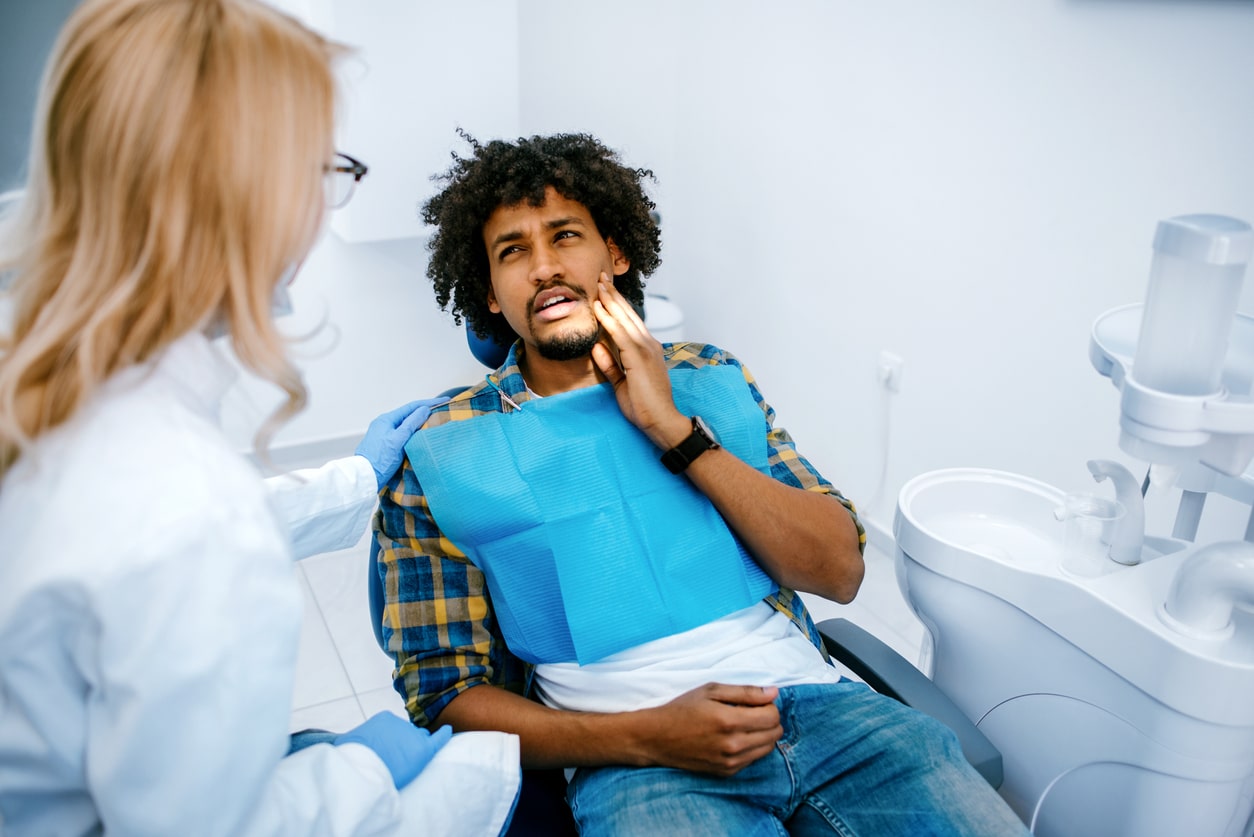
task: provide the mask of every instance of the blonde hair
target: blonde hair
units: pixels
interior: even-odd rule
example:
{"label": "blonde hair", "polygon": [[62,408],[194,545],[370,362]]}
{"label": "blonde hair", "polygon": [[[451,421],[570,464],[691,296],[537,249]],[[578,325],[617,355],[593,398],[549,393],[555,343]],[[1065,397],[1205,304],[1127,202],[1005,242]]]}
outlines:
{"label": "blonde hair", "polygon": [[221,321],[242,364],[283,389],[288,397],[257,435],[262,450],[279,425],[303,408],[307,393],[270,315],[275,286],[286,267],[302,258],[312,244],[324,206],[323,171],[331,156],[335,91],[331,63],[339,49],[294,20],[254,0],[86,0],[66,22],[44,74],[32,140],[25,197],[0,246],[0,273],[13,273],[13,331],[0,339],[0,474],[9,468],[36,436],[68,420],[109,376],[121,369],[150,360],[181,336]]}

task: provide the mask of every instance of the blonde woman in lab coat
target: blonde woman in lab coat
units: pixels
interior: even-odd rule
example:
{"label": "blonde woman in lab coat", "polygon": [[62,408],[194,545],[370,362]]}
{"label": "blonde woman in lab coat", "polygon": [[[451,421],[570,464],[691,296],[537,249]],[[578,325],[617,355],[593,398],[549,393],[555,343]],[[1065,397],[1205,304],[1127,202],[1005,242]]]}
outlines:
{"label": "blonde woman in lab coat", "polygon": [[[300,620],[291,535],[302,554],[356,539],[387,456],[354,457],[268,487],[217,428],[217,405],[233,377],[224,349],[288,395],[260,442],[305,402],[304,388],[271,318],[276,291],[313,244],[325,210],[327,178],[360,176],[333,151],[333,45],[268,7],[248,0],[86,0],[65,24],[44,78],[24,200],[0,252],[0,271],[12,274],[13,321],[0,355],[0,833],[166,835],[495,833],[506,823],[518,786],[517,740],[497,734],[429,734],[392,715],[379,715],[337,739],[289,754],[288,726]],[[396,457],[399,412],[366,437]]]}

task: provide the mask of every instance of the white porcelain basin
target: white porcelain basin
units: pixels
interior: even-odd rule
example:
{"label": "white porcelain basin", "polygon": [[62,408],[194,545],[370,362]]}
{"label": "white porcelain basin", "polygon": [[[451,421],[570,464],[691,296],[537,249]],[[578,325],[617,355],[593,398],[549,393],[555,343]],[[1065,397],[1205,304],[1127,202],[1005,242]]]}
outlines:
{"label": "white porcelain basin", "polygon": [[1096,577],[1077,577],[1062,570],[1064,524],[1054,517],[1066,493],[1032,478],[994,470],[968,468],[937,471],[915,477],[902,488],[894,521],[897,578],[904,594],[931,636],[933,680],[1002,752],[1006,774],[1001,794],[1041,837],[1140,837],[1147,834],[1203,834],[1250,837],[1254,814],[1254,646],[1248,631],[1204,636],[1176,630],[1161,618],[1165,598],[1181,564],[1193,553],[1185,543],[1149,537],[1140,564],[1115,565]]}
{"label": "white porcelain basin", "polygon": [[1057,566],[1061,556],[1063,530],[1054,513],[1063,504],[1064,492],[1052,486],[1021,475],[985,469],[963,468],[931,472],[909,482],[901,492],[894,531],[899,548],[922,563],[940,571],[960,553],[974,553],[1027,570],[1046,572]]}
{"label": "white porcelain basin", "polygon": [[[1225,716],[1232,708],[1230,694],[1254,694],[1254,647],[1243,637],[1213,639],[1180,632],[1161,619],[1160,612],[1178,566],[1190,553],[1182,542],[1147,537],[1143,562],[1131,567],[1110,563],[1110,571],[1093,578],[1079,578],[1062,571],[1064,525],[1054,515],[1066,496],[1064,491],[1029,477],[989,469],[963,468],[934,471],[915,477],[902,488],[894,521],[899,585],[917,614],[948,606],[918,601],[920,590],[910,568],[917,567],[1005,603],[1164,702],[1202,714],[1213,711]],[[1254,703],[1243,699],[1235,714],[1254,725]],[[969,605],[960,617],[979,625],[986,620]],[[1212,681],[1215,691],[1198,690],[1194,683]],[[1217,665],[1226,671],[1218,680],[1210,669]]]}

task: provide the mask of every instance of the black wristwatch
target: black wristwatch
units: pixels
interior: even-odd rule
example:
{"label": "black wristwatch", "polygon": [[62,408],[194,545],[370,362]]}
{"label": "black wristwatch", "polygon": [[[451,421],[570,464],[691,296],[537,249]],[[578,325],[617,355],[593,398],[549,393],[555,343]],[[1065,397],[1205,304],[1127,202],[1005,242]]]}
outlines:
{"label": "black wristwatch", "polygon": [[692,433],[676,446],[662,454],[661,461],[674,475],[682,472],[699,456],[706,451],[716,449],[720,446],[713,431],[707,426],[700,416],[693,415],[692,420]]}

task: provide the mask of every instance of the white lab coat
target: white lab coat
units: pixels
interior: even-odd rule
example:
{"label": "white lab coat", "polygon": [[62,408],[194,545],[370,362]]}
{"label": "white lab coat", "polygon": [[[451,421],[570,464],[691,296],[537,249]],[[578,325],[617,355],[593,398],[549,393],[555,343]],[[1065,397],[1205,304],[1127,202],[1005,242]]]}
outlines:
{"label": "white lab coat", "polygon": [[364,745],[317,745],[285,758],[301,602],[284,513],[301,555],[355,543],[374,504],[374,476],[366,460],[354,457],[305,474],[306,480],[274,479],[270,494],[254,468],[233,450],[217,426],[218,403],[235,375],[213,344],[194,334],[175,343],[153,367],[120,373],[73,420],[41,438],[0,483],[0,832],[10,835],[117,833],[127,835],[379,834],[408,833],[493,834],[502,827],[516,795],[519,779],[517,738],[493,732],[455,736],[418,780],[398,794],[382,761]]}
{"label": "white lab coat", "polygon": [[298,560],[321,553],[352,547],[358,542],[369,521],[377,500],[377,478],[369,461],[360,455],[331,461],[320,468],[300,470],[270,478],[265,481],[275,513],[287,524],[293,557]]}

